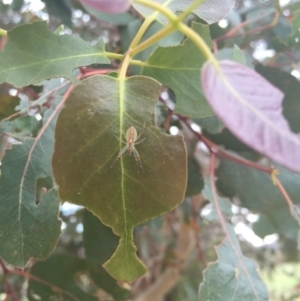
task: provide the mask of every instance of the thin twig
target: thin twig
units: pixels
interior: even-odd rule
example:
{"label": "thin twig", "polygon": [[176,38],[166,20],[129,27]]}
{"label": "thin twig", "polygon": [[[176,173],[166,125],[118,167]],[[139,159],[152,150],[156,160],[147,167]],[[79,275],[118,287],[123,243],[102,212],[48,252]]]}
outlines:
{"label": "thin twig", "polygon": [[[179,114],[175,114],[187,127],[198,139],[200,141],[204,143],[211,153],[213,153],[217,156],[243,165],[252,168],[259,170],[266,173],[270,175],[272,175],[274,171],[274,168],[265,167],[259,164],[249,160],[233,155],[220,147],[216,144],[211,141],[200,133],[195,131],[191,126],[189,122],[188,118],[185,117]],[[169,110],[173,111],[167,106],[167,105],[165,101],[161,98],[158,99],[165,104]]]}
{"label": "thin twig", "polygon": [[52,290],[65,295],[76,301],[80,301],[80,299],[79,299],[70,293],[53,284],[42,279],[29,273],[22,271],[16,270],[16,269],[14,270],[9,270],[9,273],[12,274],[21,276],[25,278],[31,279],[42,284],[51,288]]}

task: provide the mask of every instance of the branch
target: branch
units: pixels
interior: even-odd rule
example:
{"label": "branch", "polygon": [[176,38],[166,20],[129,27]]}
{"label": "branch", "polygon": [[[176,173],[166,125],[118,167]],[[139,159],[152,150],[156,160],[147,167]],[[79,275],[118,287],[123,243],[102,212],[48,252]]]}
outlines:
{"label": "branch", "polygon": [[180,279],[183,268],[191,251],[195,249],[195,238],[194,231],[190,224],[186,224],[182,218],[181,221],[181,226],[178,239],[174,252],[177,264],[167,266],[166,268],[153,284],[149,286],[146,290],[132,301],[160,301],[177,283]]}
{"label": "branch", "polygon": [[5,300],[8,299],[9,296],[13,296],[12,297],[14,301],[19,301],[19,300],[16,295],[11,284],[9,280],[9,273],[10,271],[6,266],[2,259],[0,259],[0,265],[3,271],[4,276],[6,284],[6,295],[7,295]]}

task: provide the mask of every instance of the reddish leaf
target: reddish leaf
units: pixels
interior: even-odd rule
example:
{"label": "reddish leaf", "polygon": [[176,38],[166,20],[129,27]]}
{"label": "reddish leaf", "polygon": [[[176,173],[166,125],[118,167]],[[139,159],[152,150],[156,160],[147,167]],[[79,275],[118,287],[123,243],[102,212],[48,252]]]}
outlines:
{"label": "reddish leaf", "polygon": [[84,5],[86,5],[103,12],[111,14],[118,14],[126,12],[130,7],[130,1],[128,0],[82,0],[78,0]]}
{"label": "reddish leaf", "polygon": [[288,124],[282,114],[282,107],[283,93],[272,85],[261,76],[253,70],[243,65],[230,61],[222,61],[219,65],[223,74],[221,75],[215,67],[208,62],[203,66],[201,79],[203,91],[216,115],[220,118],[233,134],[250,147],[274,160],[292,170],[300,173],[300,140],[298,136],[290,131]]}

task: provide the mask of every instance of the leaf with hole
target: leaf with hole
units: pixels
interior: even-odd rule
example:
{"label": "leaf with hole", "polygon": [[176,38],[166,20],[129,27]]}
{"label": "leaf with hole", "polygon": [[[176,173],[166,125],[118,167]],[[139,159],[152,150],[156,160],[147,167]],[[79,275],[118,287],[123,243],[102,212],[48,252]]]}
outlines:
{"label": "leaf with hole", "polygon": [[[75,88],[67,100],[58,120],[55,137],[56,141],[53,159],[53,168],[56,182],[59,186],[59,194],[62,200],[85,206],[99,218],[103,224],[110,227],[116,235],[120,236],[119,244],[114,254],[104,265],[106,269],[113,277],[122,281],[131,282],[146,272],[146,268],[137,257],[132,233],[134,226],[173,209],[183,200],[186,187],[187,175],[186,151],[182,136],[171,136],[162,133],[152,125],[151,118],[160,90],[160,85],[154,80],[146,77],[136,76],[123,80],[106,76],[95,76],[85,80]],[[144,141],[136,146],[141,159],[142,169],[137,165],[132,155],[124,154],[112,165],[124,145],[124,133],[133,125]]]}
{"label": "leaf with hole", "polygon": [[0,184],[0,256],[9,263],[20,268],[24,268],[28,260],[32,257],[39,259],[44,259],[51,253],[55,246],[60,233],[60,222],[58,219],[58,209],[59,203],[56,189],[53,187],[51,163],[51,158],[54,146],[54,131],[58,110],[53,107],[45,112],[44,119],[44,124],[36,138],[26,138],[23,144],[19,145],[14,145],[11,150],[7,150],[2,162]]}

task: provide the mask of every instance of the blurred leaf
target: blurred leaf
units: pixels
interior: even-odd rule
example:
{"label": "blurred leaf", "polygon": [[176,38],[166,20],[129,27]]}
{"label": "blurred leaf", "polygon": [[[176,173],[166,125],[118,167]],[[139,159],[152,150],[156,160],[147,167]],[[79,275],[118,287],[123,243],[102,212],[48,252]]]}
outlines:
{"label": "blurred leaf", "polygon": [[[206,57],[200,52],[198,48],[191,40],[187,39],[180,45],[173,47],[158,47],[151,55],[143,68],[142,73],[147,76],[152,77],[173,90],[176,96],[176,103],[175,112],[190,117],[205,117],[213,115],[213,113],[204,96],[201,88],[199,84],[199,73],[206,59]],[[193,28],[205,41],[212,48],[212,43],[209,32],[209,27],[198,23],[193,23]]]}
{"label": "blurred leaf", "polygon": [[[171,46],[178,45],[182,41],[183,35],[179,32],[175,32],[160,40],[140,53],[135,56],[135,59],[143,61],[147,61],[151,53],[159,46]],[[122,49],[123,52],[126,52],[131,42],[137,33],[142,23],[142,22],[139,18],[128,23],[127,27],[121,27],[120,29]],[[161,24],[157,22],[153,22],[149,27],[140,42],[142,42],[149,38],[163,28]],[[137,66],[130,66],[131,74],[140,74],[141,67]]]}
{"label": "blurred leaf", "polygon": [[21,116],[11,121],[7,120],[2,121],[0,128],[0,132],[7,134],[17,139],[21,139],[22,140],[26,137],[28,137],[35,136],[39,129],[40,129],[41,123],[41,122],[37,120],[34,116]]}
{"label": "blurred leaf", "polygon": [[13,0],[11,4],[11,9],[15,11],[19,11],[23,5],[24,4],[24,0]]}
{"label": "blurred leaf", "polygon": [[99,42],[96,46],[91,46],[75,36],[59,36],[52,33],[48,30],[46,22],[34,22],[36,23],[18,26],[8,32],[8,41],[0,55],[0,83],[7,82],[12,84],[16,87],[22,87],[53,77],[64,77],[68,78],[74,82],[79,82],[72,73],[73,69],[82,66],[86,66],[95,63],[102,64],[110,62],[104,55],[104,47],[103,42]]}
{"label": "blurred leaf", "polygon": [[[218,187],[224,195],[228,195],[228,190],[230,195],[238,198],[241,202],[241,206],[260,213],[260,219],[257,225],[254,224],[254,228],[259,236],[263,237],[270,234],[279,233],[296,240],[299,227],[297,223],[290,214],[289,208],[286,202],[282,196],[279,190],[273,183],[270,177],[264,173],[259,171],[227,160],[221,159],[216,174],[218,178]],[[278,177],[287,192],[294,203],[300,203],[300,175],[291,172],[283,168],[276,166],[280,173]]]}
{"label": "blurred leaf", "polygon": [[[95,76],[85,80],[75,88],[67,100],[58,120],[56,131],[56,144],[53,159],[53,166],[55,179],[59,186],[59,193],[62,200],[67,200],[73,203],[84,206],[92,212],[106,225],[112,228],[114,233],[121,237],[117,250],[110,259],[104,265],[105,269],[115,278],[123,281],[131,282],[146,272],[145,267],[137,257],[132,235],[133,227],[149,219],[171,210],[182,202],[186,188],[187,169],[186,152],[182,137],[163,134],[151,124],[151,116],[160,91],[160,85],[152,79],[140,76],[132,77],[126,80],[118,79],[107,76]],[[145,141],[137,146],[143,167],[141,171],[133,158],[125,154],[111,167],[123,147],[124,133],[131,126],[135,126],[137,131]]]}
{"label": "blurred leaf", "polygon": [[122,300],[127,300],[129,296],[129,291],[120,287],[115,279],[111,277],[108,273],[102,266],[112,255],[115,251],[119,242],[119,238],[114,234],[110,228],[102,224],[93,214],[86,210],[85,209],[83,223],[84,227],[83,238],[83,242],[85,250],[87,265],[91,276],[95,283],[101,288],[113,296],[115,300],[121,301]]}
{"label": "blurred leaf", "polygon": [[241,64],[245,64],[246,62],[245,56],[242,50],[236,45],[234,45],[232,56],[232,60],[236,62]]}
{"label": "blurred leaf", "polygon": [[17,97],[12,96],[8,94],[4,95],[0,95],[0,121],[5,118],[6,118],[15,113],[16,113],[15,107],[19,104],[20,99]]}
{"label": "blurred leaf", "polygon": [[51,15],[58,18],[62,23],[69,26],[70,27],[72,27],[72,9],[68,1],[66,0],[40,0],[45,3],[47,8],[47,12]]}
{"label": "blurred leaf", "polygon": [[210,116],[206,117],[194,119],[193,120],[194,122],[198,124],[201,128],[205,129],[209,132],[213,134],[216,134],[221,132],[224,127],[223,123],[219,120],[217,116]]}
{"label": "blurred leaf", "polygon": [[300,172],[300,138],[290,131],[287,121],[283,117],[280,109],[283,97],[283,93],[272,85],[256,72],[249,68],[231,61],[220,61],[218,68],[207,62],[202,70],[202,85],[204,93],[216,114],[231,132],[243,142],[255,150],[265,155],[292,170]]}
{"label": "blurred leaf", "polygon": [[263,76],[270,82],[284,93],[283,106],[283,113],[284,117],[288,120],[290,127],[293,132],[300,132],[300,104],[299,100],[300,90],[300,84],[299,80],[289,73],[276,68],[260,65],[262,64],[258,64],[254,67],[256,71]]}
{"label": "blurred leaf", "polygon": [[204,183],[201,171],[201,168],[198,163],[194,158],[190,156],[188,159],[188,179],[187,188],[185,194],[186,197],[195,195],[199,194],[202,190],[204,186]]}
{"label": "blurred leaf", "polygon": [[[222,19],[231,11],[234,6],[235,2],[234,0],[223,0],[221,5],[219,5],[218,1],[212,0],[205,0],[202,4],[197,7],[193,12],[195,14],[200,18],[204,20],[209,24],[215,23]],[[167,7],[175,13],[185,11],[193,2],[193,0],[184,0],[186,1],[178,0],[153,0],[156,2]],[[153,9],[147,7],[133,2],[132,4],[137,11],[144,16],[147,17],[153,13]],[[157,18],[158,21],[165,25],[170,21],[163,15],[159,14]]]}
{"label": "blurred leaf", "polygon": [[130,0],[112,0],[114,1],[108,0],[78,0],[84,5],[86,5],[103,12],[106,13],[114,14],[118,14],[126,12],[130,7]]}
{"label": "blurred leaf", "polygon": [[199,287],[199,300],[204,301],[214,300],[215,301],[232,300],[255,301],[268,301],[268,292],[257,271],[257,268],[253,261],[243,255],[240,248],[239,242],[232,226],[227,220],[227,214],[231,215],[233,213],[229,209],[230,205],[229,201],[223,198],[220,204],[220,198],[216,195],[217,199],[213,198],[212,188],[209,182],[209,177],[205,182],[206,190],[204,193],[207,198],[209,198],[213,205],[213,215],[220,223],[225,234],[225,238],[221,244],[216,247],[218,258],[216,262],[209,264],[207,269],[203,272],[204,280]]}
{"label": "blurred leaf", "polygon": [[78,275],[86,271],[87,269],[85,260],[62,254],[54,254],[45,261],[36,263],[31,270],[32,275],[57,287],[62,290],[57,290],[37,281],[30,279],[29,280],[27,295],[30,301],[35,301],[39,300],[48,301],[55,300],[74,301],[97,301],[98,299],[89,294],[80,288],[77,282]]}
{"label": "blurred leaf", "polygon": [[53,151],[54,143],[54,129],[58,112],[51,108],[45,113],[44,120],[44,126],[39,132],[38,138],[27,138],[23,144],[19,145],[15,145],[12,149],[7,151],[2,161],[0,184],[0,257],[4,258],[7,262],[15,266],[23,268],[31,257],[39,259],[43,259],[49,255],[55,247],[57,239],[60,233],[60,222],[58,219],[58,198],[56,189],[52,188],[48,191],[43,187],[40,192],[37,189],[37,180],[52,176],[52,171],[50,162]]}
{"label": "blurred leaf", "polygon": [[127,25],[132,21],[136,19],[138,18],[132,14],[128,12],[127,12],[120,14],[114,14],[114,15],[103,13],[105,12],[101,12],[90,7],[85,5],[83,5],[84,8],[90,15],[95,17],[106,22],[108,22],[117,25]]}

